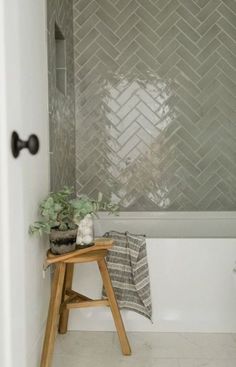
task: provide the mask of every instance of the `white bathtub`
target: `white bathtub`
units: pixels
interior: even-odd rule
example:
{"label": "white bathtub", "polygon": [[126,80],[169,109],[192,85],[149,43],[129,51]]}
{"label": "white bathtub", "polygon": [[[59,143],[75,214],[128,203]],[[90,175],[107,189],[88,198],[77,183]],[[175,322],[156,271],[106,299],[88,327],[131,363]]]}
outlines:
{"label": "white bathtub", "polygon": [[[153,323],[136,313],[128,311],[121,311],[127,330],[132,331],[186,332],[236,332],[236,274],[233,270],[236,262],[236,240],[232,238],[181,238],[147,238],[147,249],[150,273],[153,308]],[[93,308],[89,309],[72,310],[69,323],[70,330],[114,330],[114,324],[109,309],[105,308]],[[101,282],[97,268],[95,264],[83,264],[76,267],[73,287],[90,297],[99,298],[101,293]],[[111,222],[104,222],[103,217],[96,225],[97,233],[106,231]],[[120,229],[124,227],[120,225],[109,229]],[[126,221],[126,229],[132,229]],[[139,228],[141,232],[146,228]]]}

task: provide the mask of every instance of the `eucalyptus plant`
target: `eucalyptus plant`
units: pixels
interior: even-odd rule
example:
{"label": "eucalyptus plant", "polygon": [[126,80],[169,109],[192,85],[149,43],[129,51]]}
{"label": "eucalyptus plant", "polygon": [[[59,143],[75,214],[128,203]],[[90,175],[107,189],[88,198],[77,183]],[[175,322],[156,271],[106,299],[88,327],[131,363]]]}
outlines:
{"label": "eucalyptus plant", "polygon": [[61,231],[66,231],[72,229],[76,229],[79,222],[81,220],[88,214],[96,215],[98,211],[108,211],[109,213],[117,213],[118,205],[110,202],[103,202],[101,193],[99,193],[97,200],[91,199],[87,196],[83,195],[77,197],[73,199],[74,194],[74,190],[65,186],[63,189],[57,192],[53,192],[44,200],[42,202],[39,207],[40,215],[42,219],[33,223],[29,228],[29,234],[40,234],[45,233],[50,234],[51,230],[53,229]]}
{"label": "eucalyptus plant", "polygon": [[119,208],[117,204],[110,202],[104,202],[102,193],[99,193],[98,196],[97,200],[90,199],[88,196],[84,195],[79,196],[73,200],[69,201],[74,209],[74,222],[78,222],[84,218],[87,214],[97,215],[97,212],[102,211],[106,211],[110,214],[117,214],[117,212]]}

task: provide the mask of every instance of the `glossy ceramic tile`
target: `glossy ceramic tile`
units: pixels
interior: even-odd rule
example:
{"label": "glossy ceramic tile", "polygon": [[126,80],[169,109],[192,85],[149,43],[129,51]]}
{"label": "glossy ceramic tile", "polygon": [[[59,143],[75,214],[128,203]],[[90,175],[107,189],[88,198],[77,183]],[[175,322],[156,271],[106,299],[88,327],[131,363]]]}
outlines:
{"label": "glossy ceramic tile", "polygon": [[235,2],[223,0],[206,1],[202,0],[172,0],[168,1],[116,0],[74,0],[74,39],[76,110],[76,178],[78,191],[96,196],[98,190],[120,203],[121,209],[131,211],[182,210],[205,211],[236,210],[236,121],[235,104],[236,80],[235,76],[236,60],[236,11]]}
{"label": "glossy ceramic tile", "polygon": [[231,334],[187,334],[165,333],[129,333],[129,338],[133,351],[132,356],[126,357],[122,355],[119,346],[117,334],[109,332],[70,332],[64,336],[58,336],[57,341],[53,367],[74,367],[79,365],[102,367],[110,366],[115,367],[132,367],[130,366],[142,367],[232,367],[236,365],[236,342],[235,337]]}
{"label": "glossy ceramic tile", "polygon": [[[75,115],[74,70],[73,45],[73,25],[72,4],[71,0],[47,0],[48,7],[47,11],[48,21],[48,52],[49,84],[49,115],[50,137],[50,165],[51,189],[56,190],[66,184],[73,187],[75,183]],[[62,74],[57,76],[56,61],[55,23],[57,23],[65,39],[65,52],[66,70],[66,75],[61,69]],[[64,84],[66,85],[64,94],[57,87],[57,83],[63,85],[64,92]],[[62,77],[66,79],[65,84],[63,80],[56,80],[56,77],[60,78]]]}

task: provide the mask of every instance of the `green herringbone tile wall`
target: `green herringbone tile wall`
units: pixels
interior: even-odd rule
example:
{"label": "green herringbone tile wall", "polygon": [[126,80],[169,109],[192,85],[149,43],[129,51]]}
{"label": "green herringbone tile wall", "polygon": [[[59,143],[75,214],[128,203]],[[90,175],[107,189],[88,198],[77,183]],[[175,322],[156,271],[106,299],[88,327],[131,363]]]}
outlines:
{"label": "green herringbone tile wall", "polygon": [[[51,190],[57,190],[61,188],[65,185],[71,186],[75,186],[75,103],[74,80],[73,36],[73,5],[71,0],[47,0],[48,51],[48,67],[49,101],[49,115],[50,137],[50,171],[51,183],[50,181]],[[56,54],[55,31],[55,22],[57,23],[66,39],[66,69],[67,73],[66,77],[67,81],[66,95],[62,94],[56,87]]]}
{"label": "green herringbone tile wall", "polygon": [[95,196],[100,191],[119,202],[123,210],[145,211],[154,210],[220,211],[236,210],[236,116],[235,112],[236,74],[236,1],[232,0],[74,0],[74,38],[76,113],[76,172],[77,188],[79,192]]}

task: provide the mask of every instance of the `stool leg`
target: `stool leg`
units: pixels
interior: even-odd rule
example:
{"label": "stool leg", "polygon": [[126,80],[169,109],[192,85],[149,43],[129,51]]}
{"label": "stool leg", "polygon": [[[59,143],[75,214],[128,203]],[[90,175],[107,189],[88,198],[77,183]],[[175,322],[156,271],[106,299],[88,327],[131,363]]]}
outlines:
{"label": "stool leg", "polygon": [[56,335],[57,323],[61,301],[63,284],[65,275],[65,263],[60,262],[56,264],[55,272],[54,273],[52,285],[51,296],[48,313],[47,322],[41,359],[40,367],[50,367],[51,365],[54,346],[55,340]]}
{"label": "stool leg", "polygon": [[[73,278],[74,264],[72,263],[68,263],[66,266],[65,280],[64,282],[62,298],[62,302],[64,302],[65,301],[67,297],[66,295],[66,291],[70,289],[71,290]],[[60,316],[59,325],[59,333],[61,334],[65,334],[67,331],[69,314],[69,310],[65,308],[62,312]]]}
{"label": "stool leg", "polygon": [[104,286],[109,302],[113,317],[116,327],[120,342],[122,351],[124,355],[130,355],[131,353],[131,349],[129,343],[124,326],[118,306],[112,285],[110,277],[108,271],[106,263],[104,259],[98,261],[98,264],[99,268],[103,281]]}

